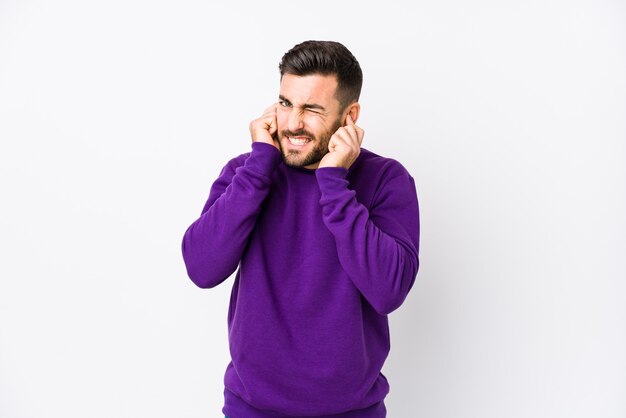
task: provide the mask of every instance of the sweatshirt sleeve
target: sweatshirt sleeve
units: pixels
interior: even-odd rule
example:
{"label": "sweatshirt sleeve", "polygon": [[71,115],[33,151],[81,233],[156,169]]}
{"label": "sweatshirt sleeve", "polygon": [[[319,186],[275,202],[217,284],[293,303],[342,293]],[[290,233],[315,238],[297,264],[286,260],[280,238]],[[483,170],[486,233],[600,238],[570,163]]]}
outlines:
{"label": "sweatshirt sleeve", "polygon": [[236,270],[261,208],[261,204],[268,194],[271,186],[271,175],[281,159],[280,151],[270,144],[253,142],[251,152],[242,165],[239,157],[232,160],[224,167],[218,178],[212,185],[208,199],[199,218],[188,227],[183,237],[181,248],[188,275],[197,286],[203,288],[211,288],[221,283]]}
{"label": "sweatshirt sleeve", "polygon": [[370,210],[356,200],[356,191],[349,189],[349,183],[346,177],[349,170],[339,167],[325,167],[315,171],[321,192],[320,204],[322,208],[323,221],[335,238],[339,259],[342,267],[366,300],[382,315],[389,314],[402,304],[414,283],[419,266],[419,213],[417,195],[414,180],[401,164],[397,163],[384,176],[375,194]]}

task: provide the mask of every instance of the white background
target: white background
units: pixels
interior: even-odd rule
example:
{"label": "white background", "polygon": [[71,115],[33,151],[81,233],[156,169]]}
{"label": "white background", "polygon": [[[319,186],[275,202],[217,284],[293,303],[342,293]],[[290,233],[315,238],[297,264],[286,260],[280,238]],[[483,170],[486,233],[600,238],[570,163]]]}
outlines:
{"label": "white background", "polygon": [[228,360],[226,316],[232,278],[212,290],[200,290],[187,278],[180,250],[181,235],[200,213],[212,183],[227,160],[250,149],[248,124],[278,97],[278,60],[290,47],[308,38],[342,41],[360,61],[365,75],[360,124],[366,131],[363,147],[401,161],[416,179],[421,211],[421,266],[415,286],[404,305],[390,316],[393,349],[383,371],[392,384],[387,403],[390,418],[626,417],[626,184],[626,3],[619,1],[424,1],[391,3],[270,1],[216,5],[206,1],[58,1],[0,0],[0,418],[64,417],[221,417],[223,376]]}

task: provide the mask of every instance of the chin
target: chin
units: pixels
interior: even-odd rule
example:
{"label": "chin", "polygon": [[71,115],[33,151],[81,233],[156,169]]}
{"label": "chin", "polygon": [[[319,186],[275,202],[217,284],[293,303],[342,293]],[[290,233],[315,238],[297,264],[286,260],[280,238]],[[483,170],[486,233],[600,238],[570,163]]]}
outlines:
{"label": "chin", "polygon": [[300,153],[296,154],[292,153],[286,155],[285,152],[282,152],[283,160],[286,165],[293,168],[301,168],[308,165],[315,163],[316,161],[311,162],[310,157],[311,154],[304,155]]}
{"label": "chin", "polygon": [[294,168],[303,168],[310,165],[318,164],[324,156],[328,152],[326,143],[325,147],[321,147],[317,139],[315,139],[309,143],[310,149],[306,150],[294,150],[292,145],[286,137],[282,137],[279,141],[280,148],[285,165]]}
{"label": "chin", "polygon": [[295,158],[294,160],[293,156],[290,157],[283,155],[283,160],[287,166],[294,168],[302,168],[306,165],[312,164],[303,159],[304,158]]}

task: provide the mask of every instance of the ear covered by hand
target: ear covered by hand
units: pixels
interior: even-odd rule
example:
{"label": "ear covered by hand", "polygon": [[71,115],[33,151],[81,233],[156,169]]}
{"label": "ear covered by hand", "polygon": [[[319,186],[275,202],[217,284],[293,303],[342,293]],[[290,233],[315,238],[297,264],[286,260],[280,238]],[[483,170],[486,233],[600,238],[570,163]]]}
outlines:
{"label": "ear covered by hand", "polygon": [[360,148],[363,140],[364,130],[355,124],[349,113],[346,120],[346,125],[341,127],[331,136],[328,147],[329,152],[323,157],[319,164],[318,168],[329,167],[343,167],[347,169],[351,166],[358,157],[360,153]]}
{"label": "ear covered by hand", "polygon": [[250,122],[249,127],[251,137],[253,142],[264,142],[273,145],[280,150],[279,142],[276,138],[277,126],[277,103],[275,103],[265,109],[262,116]]}

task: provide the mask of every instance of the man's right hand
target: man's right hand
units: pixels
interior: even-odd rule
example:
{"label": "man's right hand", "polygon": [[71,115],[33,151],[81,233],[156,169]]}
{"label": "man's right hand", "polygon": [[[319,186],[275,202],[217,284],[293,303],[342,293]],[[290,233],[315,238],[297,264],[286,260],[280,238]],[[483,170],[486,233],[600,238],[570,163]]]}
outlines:
{"label": "man's right hand", "polygon": [[280,150],[280,148],[276,133],[277,133],[277,108],[276,110],[277,102],[266,109],[261,117],[252,121],[249,126],[251,137],[253,142],[264,142],[272,145]]}

